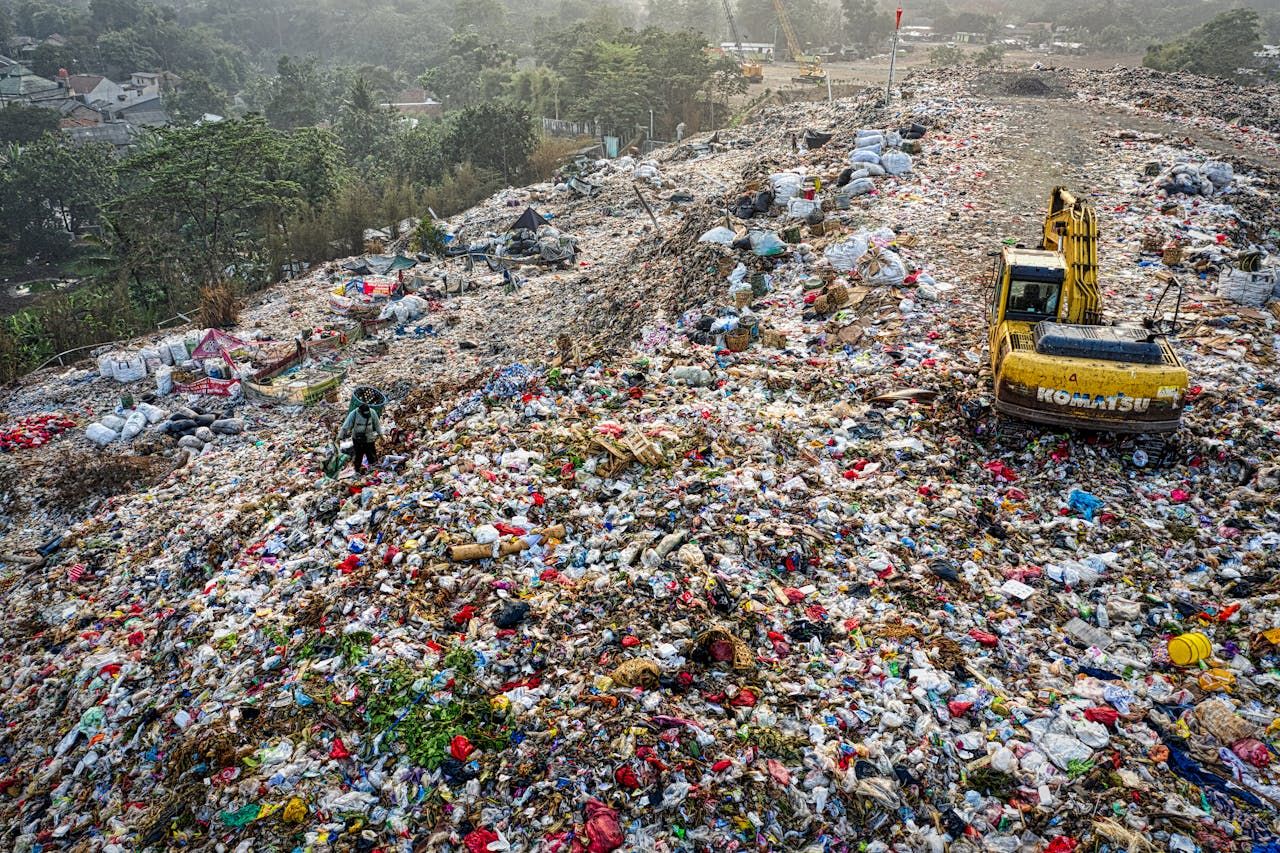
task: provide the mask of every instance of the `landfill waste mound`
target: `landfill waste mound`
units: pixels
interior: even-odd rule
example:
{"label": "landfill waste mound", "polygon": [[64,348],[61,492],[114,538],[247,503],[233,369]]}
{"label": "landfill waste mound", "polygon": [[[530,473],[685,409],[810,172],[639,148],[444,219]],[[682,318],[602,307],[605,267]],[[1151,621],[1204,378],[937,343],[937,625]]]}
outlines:
{"label": "landfill waste mound", "polygon": [[[918,73],[888,109],[865,98],[767,108],[747,123],[636,158],[589,164],[556,182],[505,191],[446,224],[457,256],[446,261],[375,255],[326,266],[250,299],[234,329],[169,331],[112,348],[90,364],[37,372],[0,396],[0,585],[7,617],[1,624],[0,839],[13,851],[1001,851],[1272,851],[1280,824],[1280,506],[1280,383],[1276,360],[1277,130],[1256,117],[1277,92],[1130,70],[1044,71],[1061,97],[991,95],[970,72]],[[1052,185],[1068,184],[1097,208],[1105,315],[1130,322],[1174,311],[1168,281],[1186,283],[1172,343],[1192,377],[1181,429],[1170,441],[1039,428],[994,416],[986,338],[992,256],[1004,244],[1036,245]],[[356,397],[382,409],[381,461],[356,477],[333,437]]]}

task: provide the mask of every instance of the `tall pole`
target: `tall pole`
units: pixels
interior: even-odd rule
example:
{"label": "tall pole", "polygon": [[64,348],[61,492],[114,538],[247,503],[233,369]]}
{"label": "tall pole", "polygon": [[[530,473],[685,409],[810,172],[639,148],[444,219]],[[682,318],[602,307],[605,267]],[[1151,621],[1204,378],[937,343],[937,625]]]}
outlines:
{"label": "tall pole", "polygon": [[886,90],[886,107],[890,103],[896,60],[896,56],[898,45],[900,24],[903,12],[902,8],[898,7],[896,11],[895,23],[895,27],[892,44],[888,84]]}
{"label": "tall pole", "polygon": [[829,106],[833,102],[832,89],[831,77],[830,73],[825,74],[828,98],[828,102]]}

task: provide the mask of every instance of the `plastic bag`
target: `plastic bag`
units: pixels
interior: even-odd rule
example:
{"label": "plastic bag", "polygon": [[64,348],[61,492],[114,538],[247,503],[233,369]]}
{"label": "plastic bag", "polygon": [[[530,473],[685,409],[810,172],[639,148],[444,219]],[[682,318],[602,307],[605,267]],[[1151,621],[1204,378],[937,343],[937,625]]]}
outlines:
{"label": "plastic bag", "polygon": [[863,280],[868,284],[876,286],[898,286],[904,282],[906,275],[905,265],[900,256],[888,249],[878,248],[869,251],[858,259],[857,268]]}
{"label": "plastic bag", "polygon": [[137,404],[136,410],[144,416],[148,424],[155,424],[165,419],[167,415],[162,409],[147,403],[143,402]]}
{"label": "plastic bag", "polygon": [[139,411],[134,411],[127,418],[120,433],[121,440],[130,441],[140,433],[145,427],[147,423],[146,415]]}
{"label": "plastic bag", "polygon": [[845,188],[845,192],[851,196],[858,196],[866,194],[875,189],[875,183],[868,177],[859,177],[850,182]]}
{"label": "plastic bag", "polygon": [[758,256],[776,256],[786,251],[786,245],[776,233],[765,231],[751,231],[750,240],[752,251]]}
{"label": "plastic bag", "polygon": [[717,226],[702,234],[699,238],[698,242],[703,243],[711,243],[729,246],[736,240],[736,233],[731,229],[724,226]]}
{"label": "plastic bag", "polygon": [[866,253],[869,243],[869,237],[864,233],[857,233],[840,242],[831,245],[824,251],[824,256],[835,269],[842,272],[850,272],[856,267],[858,259]]}
{"label": "plastic bag", "polygon": [[348,454],[343,453],[337,444],[331,442],[328,447],[327,454],[322,469],[325,476],[331,479],[336,479],[350,458]]}
{"label": "plastic bag", "polygon": [[1230,185],[1234,177],[1233,168],[1229,163],[1217,160],[1209,160],[1203,164],[1200,171],[1212,184],[1216,190],[1222,190]]}
{"label": "plastic bag", "polygon": [[880,164],[888,174],[897,176],[911,172],[913,162],[911,156],[901,151],[888,151],[880,158]]}
{"label": "plastic bag", "polygon": [[156,380],[156,390],[159,395],[163,396],[172,393],[174,384],[172,378],[173,368],[163,365],[157,369],[155,376]]}
{"label": "plastic bag", "polygon": [[86,429],[86,436],[97,445],[104,446],[114,441],[119,437],[117,432],[107,427],[100,423],[92,423]]}
{"label": "plastic bag", "polygon": [[774,202],[780,205],[785,204],[793,197],[799,194],[803,181],[802,176],[792,172],[774,173],[770,178],[770,182],[774,195]]}
{"label": "plastic bag", "polygon": [[122,383],[140,380],[146,376],[147,370],[145,361],[140,354],[119,353],[114,356],[112,363],[112,375],[115,380]]}
{"label": "plastic bag", "polygon": [[881,158],[879,154],[871,149],[859,149],[852,152],[849,157],[850,164],[865,163],[880,164]]}
{"label": "plastic bag", "polygon": [[787,207],[787,214],[789,218],[798,219],[806,219],[816,211],[821,211],[822,207],[821,201],[816,199],[807,199],[796,197],[789,200]]}

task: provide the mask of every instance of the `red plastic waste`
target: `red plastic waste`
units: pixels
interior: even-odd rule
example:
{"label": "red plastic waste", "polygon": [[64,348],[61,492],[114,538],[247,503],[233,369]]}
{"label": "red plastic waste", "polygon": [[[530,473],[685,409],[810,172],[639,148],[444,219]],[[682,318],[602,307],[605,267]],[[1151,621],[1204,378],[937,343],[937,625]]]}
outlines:
{"label": "red plastic waste", "polygon": [[587,853],[610,853],[623,845],[624,837],[616,811],[594,798],[589,800],[586,805],[587,820],[586,825],[586,833],[588,841]]}

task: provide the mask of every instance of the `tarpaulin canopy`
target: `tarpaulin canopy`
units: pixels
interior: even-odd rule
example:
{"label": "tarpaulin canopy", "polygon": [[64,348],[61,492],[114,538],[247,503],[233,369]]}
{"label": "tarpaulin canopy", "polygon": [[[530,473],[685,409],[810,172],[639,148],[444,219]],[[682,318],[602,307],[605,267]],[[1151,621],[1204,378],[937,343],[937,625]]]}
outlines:
{"label": "tarpaulin canopy", "polygon": [[539,227],[549,224],[548,220],[535,211],[532,207],[527,207],[524,211],[508,230],[513,231],[522,230],[537,231]]}
{"label": "tarpaulin canopy", "polygon": [[192,356],[197,359],[221,357],[226,358],[232,351],[247,346],[247,342],[218,329],[209,329],[193,351]]}
{"label": "tarpaulin canopy", "polygon": [[417,261],[403,255],[372,255],[343,262],[342,268],[357,275],[387,275],[394,272],[416,266]]}

